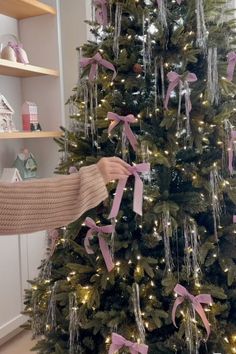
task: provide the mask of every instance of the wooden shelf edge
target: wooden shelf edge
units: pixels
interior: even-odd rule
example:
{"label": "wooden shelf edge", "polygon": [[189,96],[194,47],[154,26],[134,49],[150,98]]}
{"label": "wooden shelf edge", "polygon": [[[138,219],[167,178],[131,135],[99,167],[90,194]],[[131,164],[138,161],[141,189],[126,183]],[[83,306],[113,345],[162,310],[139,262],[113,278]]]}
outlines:
{"label": "wooden shelf edge", "polygon": [[0,13],[4,15],[18,19],[18,20],[26,18],[38,16],[46,14],[56,15],[56,10],[52,7],[37,0],[0,0]]}
{"label": "wooden shelf edge", "polygon": [[25,139],[44,138],[56,138],[61,137],[63,133],[60,131],[42,131],[40,132],[0,132],[0,139]]}
{"label": "wooden shelf edge", "polygon": [[57,70],[45,68],[43,67],[34,66],[29,64],[24,64],[3,59],[0,58],[0,75],[14,76],[19,77],[31,77],[44,75],[49,76],[57,77],[59,76],[59,72]]}

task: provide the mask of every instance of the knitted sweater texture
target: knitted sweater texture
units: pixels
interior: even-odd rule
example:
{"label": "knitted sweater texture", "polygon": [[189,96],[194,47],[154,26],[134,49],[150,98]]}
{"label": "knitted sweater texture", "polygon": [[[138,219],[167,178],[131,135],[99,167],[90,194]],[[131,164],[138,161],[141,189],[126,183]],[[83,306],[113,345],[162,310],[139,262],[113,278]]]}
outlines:
{"label": "knitted sweater texture", "polygon": [[84,213],[90,209],[95,207],[100,203],[107,198],[108,194],[103,178],[96,165],[92,165],[87,167],[83,167],[77,172],[70,175],[47,178],[13,183],[0,182],[0,235],[20,234],[24,234],[43,230],[47,230],[65,226],[79,218]]}

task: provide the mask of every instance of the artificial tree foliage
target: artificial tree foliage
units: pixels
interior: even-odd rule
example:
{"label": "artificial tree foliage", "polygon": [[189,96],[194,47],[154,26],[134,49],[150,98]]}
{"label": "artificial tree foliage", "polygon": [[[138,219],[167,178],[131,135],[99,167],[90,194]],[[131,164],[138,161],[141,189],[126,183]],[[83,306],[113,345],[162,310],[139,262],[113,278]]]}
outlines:
{"label": "artificial tree foliage", "polygon": [[[108,217],[114,196],[116,181],[108,186],[109,199],[70,225],[60,230],[55,252],[42,263],[39,277],[31,281],[32,289],[26,292],[25,311],[30,317],[34,333],[43,335],[34,348],[40,354],[81,353],[107,353],[113,331],[136,343],[140,336],[134,313],[133,298],[133,283],[138,284],[140,295],[140,305],[145,332],[145,342],[149,347],[149,354],[221,353],[228,354],[236,352],[236,228],[233,223],[236,199],[236,180],[228,171],[229,132],[226,125],[233,127],[236,119],[236,85],[226,78],[227,55],[235,45],[235,20],[226,0],[203,0],[207,37],[207,44],[205,49],[197,44],[196,0],[184,0],[179,4],[173,0],[165,1],[167,26],[163,25],[160,18],[160,8],[155,0],[107,0],[109,22],[107,26],[98,25],[95,18],[87,22],[94,37],[82,47],[82,57],[92,57],[98,52],[116,67],[117,75],[112,81],[113,72],[99,65],[96,82],[88,82],[89,66],[82,70],[80,81],[68,101],[71,108],[71,129],[62,128],[65,136],[57,140],[60,151],[65,152],[56,173],[67,174],[72,166],[78,168],[94,163],[104,156],[122,156],[122,123],[108,135],[108,112],[114,112],[122,116],[133,115],[138,119],[130,126],[139,141],[136,152],[128,143],[125,154],[128,164],[149,162],[151,166],[150,176],[143,176],[144,184],[143,216],[135,214],[132,209],[134,188],[134,177],[129,178],[116,222],[114,249],[115,268],[111,272],[107,271],[96,236],[92,243],[93,255],[87,254],[83,243],[88,229],[84,224],[85,217],[89,216],[102,225],[110,224]],[[211,326],[210,338],[205,342],[206,332],[200,316],[196,317],[199,340],[197,351],[189,348],[186,332],[186,312],[190,305],[186,302],[176,311],[178,329],[172,324],[171,311],[176,298],[174,290],[177,283],[186,287],[192,295],[211,294],[213,301],[212,306],[206,308],[206,313]],[[168,86],[167,74],[171,71],[178,73],[184,80],[190,72],[197,76],[197,81],[190,83],[190,96],[192,107],[190,114],[190,133],[187,135],[184,91],[182,97],[179,117],[179,93],[178,86],[172,91],[168,104],[168,109],[164,108],[164,101]],[[199,246],[196,254],[199,266],[198,274],[189,274],[186,260],[194,251],[185,247],[184,230],[186,220],[197,229]],[[217,48],[217,65],[219,76],[219,102],[210,102],[208,84],[208,59],[210,47]],[[84,96],[84,87],[97,88],[92,102],[97,101],[85,133],[86,114]],[[122,7],[121,30],[119,38],[119,55],[115,57],[113,48],[116,6],[118,2]],[[166,262],[163,215],[168,215],[169,240],[173,265],[169,268]],[[217,171],[219,189],[216,195],[212,194],[211,172]],[[221,209],[220,220],[214,221],[213,198],[217,198]],[[75,318],[71,319],[70,296],[74,297]],[[144,48],[148,42],[150,47],[145,49],[150,58],[144,63]],[[110,235],[102,236],[111,244]],[[92,120],[96,129],[91,133]],[[91,113],[92,103],[88,107]]]}

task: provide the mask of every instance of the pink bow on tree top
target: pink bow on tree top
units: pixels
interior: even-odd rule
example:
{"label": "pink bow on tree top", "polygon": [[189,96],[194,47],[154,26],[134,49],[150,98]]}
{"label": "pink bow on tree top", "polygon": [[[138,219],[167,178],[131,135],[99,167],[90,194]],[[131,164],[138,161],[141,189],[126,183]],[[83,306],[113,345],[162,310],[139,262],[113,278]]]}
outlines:
{"label": "pink bow on tree top", "polygon": [[89,65],[91,65],[91,67],[89,75],[89,81],[93,81],[96,79],[98,71],[98,67],[99,65],[109,69],[113,71],[113,75],[112,79],[113,81],[117,74],[115,68],[113,64],[106,60],[102,58],[101,54],[99,53],[98,53],[91,58],[82,58],[80,62],[81,67],[84,68],[88,66]]}
{"label": "pink bow on tree top", "polygon": [[109,272],[114,268],[114,264],[112,260],[109,248],[107,243],[104,239],[100,234],[104,233],[109,234],[113,232],[114,230],[114,226],[112,225],[98,226],[93,219],[92,219],[88,217],[85,220],[85,225],[90,228],[89,229],[85,238],[84,243],[85,248],[87,253],[90,254],[94,254],[93,250],[90,247],[90,240],[92,240],[94,236],[94,234],[98,234],[99,245],[105,262],[107,268]]}
{"label": "pink bow on tree top", "polygon": [[101,25],[106,26],[108,23],[108,17],[107,4],[107,0],[93,0],[93,2],[96,7],[96,21]]}
{"label": "pink bow on tree top", "polygon": [[227,74],[227,80],[232,81],[233,79],[234,73],[236,62],[236,52],[232,51],[229,53],[228,53],[227,57],[228,61]]}
{"label": "pink bow on tree top", "polygon": [[[148,163],[142,163],[132,166],[130,166],[129,170],[131,174],[135,177],[134,196],[133,203],[133,208],[134,212],[140,215],[142,215],[143,193],[143,183],[139,175],[139,173],[149,172],[150,170],[150,164]],[[112,209],[108,218],[115,218],[118,214],[123,194],[128,178],[129,177],[119,180],[116,191],[115,196],[113,203]]]}
{"label": "pink bow on tree top", "polygon": [[120,335],[119,335],[116,333],[112,333],[112,342],[109,349],[109,353],[107,354],[114,354],[121,349],[125,347],[128,348],[131,354],[147,354],[148,352],[148,346],[144,344],[134,343],[125,339],[125,338]]}
{"label": "pink bow on tree top", "polygon": [[209,305],[213,302],[212,297],[208,294],[203,294],[195,296],[194,296],[188,292],[186,288],[179,284],[178,283],[174,289],[175,292],[179,295],[175,301],[172,311],[172,321],[177,328],[175,320],[176,312],[176,311],[179,305],[180,305],[185,301],[189,301],[191,304],[194,310],[198,313],[202,320],[206,329],[207,333],[207,340],[210,334],[210,325],[207,318],[204,310],[201,304],[205,304]]}
{"label": "pink bow on tree top", "polygon": [[[197,81],[197,76],[193,73],[189,73],[183,78],[184,77],[180,75],[175,72],[172,71],[167,74],[167,77],[170,83],[169,84],[164,104],[165,109],[168,109],[168,105],[171,92],[178,86],[179,86],[180,90],[184,85],[184,83],[189,83]],[[187,94],[186,89],[185,92],[185,99],[186,113],[189,114],[192,108],[191,100],[190,99]]]}
{"label": "pink bow on tree top", "polygon": [[130,127],[130,124],[133,123],[137,122],[137,118],[136,118],[131,114],[130,114],[126,116],[121,116],[117,114],[112,112],[108,112],[108,120],[110,120],[112,121],[108,129],[108,134],[110,134],[113,129],[120,123],[123,123],[124,125],[124,130],[125,134],[131,145],[134,151],[136,151],[138,142]]}

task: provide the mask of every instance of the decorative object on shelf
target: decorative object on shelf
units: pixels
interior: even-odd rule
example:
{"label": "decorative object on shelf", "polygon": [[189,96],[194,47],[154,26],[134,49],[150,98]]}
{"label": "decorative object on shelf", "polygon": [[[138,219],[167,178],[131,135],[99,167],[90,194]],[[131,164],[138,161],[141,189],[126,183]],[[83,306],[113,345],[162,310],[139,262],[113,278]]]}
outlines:
{"label": "decorative object on shelf", "polygon": [[20,175],[23,180],[28,179],[36,178],[37,177],[36,172],[37,174],[37,163],[33,154],[29,152],[30,151],[26,148],[22,150],[22,152],[18,154],[16,159],[13,165],[15,167],[19,170]]}
{"label": "decorative object on shelf", "polygon": [[38,115],[37,106],[34,102],[25,101],[22,107],[22,119],[23,131],[40,131],[42,130],[40,125],[38,121]]}
{"label": "decorative object on shelf", "polygon": [[17,37],[11,34],[6,34],[8,35],[3,35],[2,38],[1,42],[3,41],[4,42],[4,38],[11,37],[11,39],[5,46],[3,42],[1,45],[1,58],[7,60],[15,62],[17,62],[25,64],[29,64],[29,62],[27,54],[22,45],[17,38]]}
{"label": "decorative object on shelf", "polygon": [[16,130],[13,119],[14,110],[12,108],[5,97],[4,96],[0,94],[0,132],[9,132],[16,131]]}
{"label": "decorative object on shelf", "polygon": [[22,180],[21,176],[17,168],[4,168],[1,178],[1,181],[6,182],[12,182],[10,183],[17,182],[22,181]]}

